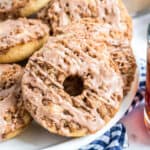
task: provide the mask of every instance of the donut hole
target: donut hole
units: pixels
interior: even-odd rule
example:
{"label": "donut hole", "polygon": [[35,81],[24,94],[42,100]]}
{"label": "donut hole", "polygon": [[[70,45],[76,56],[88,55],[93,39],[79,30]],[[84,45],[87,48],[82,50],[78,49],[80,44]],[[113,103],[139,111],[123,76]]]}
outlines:
{"label": "donut hole", "polygon": [[0,102],[4,100],[4,97],[2,96],[0,96]]}
{"label": "donut hole", "polygon": [[75,76],[72,75],[70,76],[69,76],[64,80],[63,84],[65,92],[69,94],[71,96],[77,96],[81,94],[82,94],[84,87],[84,85],[82,77],[81,77],[77,75],[73,75]]}

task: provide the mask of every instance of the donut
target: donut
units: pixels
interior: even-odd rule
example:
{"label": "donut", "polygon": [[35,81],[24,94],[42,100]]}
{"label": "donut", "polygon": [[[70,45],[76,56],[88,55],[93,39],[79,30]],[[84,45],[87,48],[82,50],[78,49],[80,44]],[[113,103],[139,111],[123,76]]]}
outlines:
{"label": "donut", "polygon": [[135,73],[137,69],[136,60],[132,50],[131,46],[124,47],[120,46],[121,47],[117,47],[111,46],[113,47],[109,47],[109,50],[111,54],[112,59],[113,59],[118,66],[119,69],[123,79],[124,84],[123,93],[124,91],[124,96],[126,96],[131,89],[132,82],[133,82],[135,77]]}
{"label": "donut", "polygon": [[20,16],[25,17],[25,16],[29,16],[35,13],[48,4],[48,2],[52,1],[50,0],[28,0],[28,3],[21,9],[20,10]]}
{"label": "donut", "polygon": [[50,0],[1,0],[0,3],[0,20],[5,20],[7,18],[11,18],[22,17],[29,16],[35,13],[45,6],[49,1],[50,3]]}
{"label": "donut", "polygon": [[126,38],[124,36],[123,32],[120,31],[120,30],[112,28],[111,25],[108,24],[103,21],[98,20],[100,19],[95,19],[87,18],[79,21],[73,22],[69,25],[68,26],[62,27],[57,28],[56,33],[56,34],[60,35],[61,34],[75,34],[73,35],[77,37],[80,35],[81,37],[81,35],[86,38],[90,38],[97,42],[101,43],[105,43],[107,46],[108,51],[109,51],[112,58],[115,63],[117,64],[123,79],[124,83],[124,89],[123,87],[124,92],[124,96],[127,95],[131,88],[132,82],[134,81],[134,77],[136,70],[137,67],[135,58],[131,46],[131,42]]}
{"label": "donut", "polygon": [[10,20],[10,19],[3,22],[0,22],[0,63],[9,63],[21,61],[27,58],[31,55],[37,50],[42,47],[45,42],[47,41],[48,37],[48,27],[40,21],[38,20],[21,18],[17,20]]}
{"label": "donut", "polygon": [[106,44],[97,43],[90,39],[80,36],[76,37],[70,34],[71,35],[61,35],[54,37],[50,37],[47,43],[43,48],[35,53],[29,60],[26,66],[22,81],[23,100],[24,100],[25,107],[37,123],[38,123],[50,132],[67,137],[79,137],[94,133],[101,129],[117,112],[122,101],[123,95],[123,81],[117,66],[113,62],[105,45]]}
{"label": "donut", "polygon": [[21,93],[21,81],[23,73],[23,69],[18,65],[14,64],[11,65],[7,64],[0,64],[0,141],[6,140],[14,137],[21,133],[26,126],[30,123],[31,119],[30,115],[29,114],[25,109],[24,107],[22,98]]}
{"label": "donut", "polygon": [[25,6],[28,1],[29,0],[1,0],[0,3],[0,20],[4,20],[8,18],[10,18],[16,15],[17,15],[18,8],[19,9]]}
{"label": "donut", "polygon": [[49,25],[50,29],[50,33],[54,36],[57,28],[58,27],[62,27],[72,23],[73,21],[77,21],[82,19],[83,18],[98,18],[106,23],[110,24],[113,28],[117,28],[125,34],[123,35],[129,39],[131,39],[132,35],[132,22],[130,17],[124,5],[121,0],[51,0],[48,5],[41,10],[38,14],[38,17],[44,21]]}
{"label": "donut", "polygon": [[84,18],[78,21],[75,21],[70,24],[66,26],[56,28],[55,33],[55,35],[66,34],[70,34],[70,33],[75,35],[76,36],[80,35],[84,36],[83,35],[87,38],[90,38],[94,40],[94,41],[98,41],[106,43],[107,45],[118,46],[120,45],[125,46],[130,45],[130,43],[131,43],[129,39],[125,37],[124,32],[123,32],[117,28],[112,28],[112,25],[104,22],[105,21],[100,20],[97,18]]}

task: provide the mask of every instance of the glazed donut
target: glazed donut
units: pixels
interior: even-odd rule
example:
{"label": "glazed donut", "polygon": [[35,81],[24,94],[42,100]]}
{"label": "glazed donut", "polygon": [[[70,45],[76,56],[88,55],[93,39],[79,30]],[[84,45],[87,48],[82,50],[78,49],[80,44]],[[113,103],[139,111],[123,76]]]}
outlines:
{"label": "glazed donut", "polygon": [[57,28],[56,33],[57,34],[75,34],[73,35],[77,37],[80,35],[81,37],[81,35],[86,38],[90,38],[97,42],[101,43],[105,43],[107,46],[108,51],[109,51],[112,58],[117,65],[123,78],[124,84],[124,97],[130,91],[132,83],[133,80],[134,82],[134,76],[136,71],[137,65],[136,67],[136,62],[131,46],[130,42],[126,37],[125,39],[124,34],[117,29],[113,29],[111,26],[111,25],[97,19],[85,18],[87,19],[83,19],[77,22],[71,22],[73,23],[69,25],[64,27]]}
{"label": "glazed donut", "polygon": [[50,0],[1,0],[0,3],[0,20],[3,20],[7,18],[11,18],[22,17],[29,16],[35,13],[45,6],[49,1],[50,3]]}
{"label": "glazed donut", "polygon": [[77,21],[83,18],[98,18],[106,23],[110,24],[112,28],[116,28],[123,32],[125,37],[129,39],[131,39],[132,35],[132,22],[130,17],[124,5],[121,0],[51,0],[48,5],[41,10],[38,14],[38,17],[47,23],[50,27],[50,32],[52,35],[56,35],[55,34],[57,27],[62,27],[67,25],[73,22],[73,21]]}
{"label": "glazed donut", "polygon": [[11,20],[7,20],[3,22],[0,22],[0,63],[8,63],[21,61],[27,58],[33,54],[33,52],[34,52],[43,46],[43,44],[47,41],[48,37],[48,27],[40,21],[39,20],[27,19],[23,18],[25,19]]}
{"label": "glazed donut", "polygon": [[23,73],[23,69],[18,65],[12,65],[4,64],[0,64],[0,141],[6,140],[12,138],[21,133],[26,126],[30,123],[31,119],[30,115],[28,113],[24,108],[23,101],[21,95],[21,81]]}
{"label": "glazed donut", "polygon": [[56,28],[55,33],[56,35],[65,34],[74,34],[74,36],[83,35],[87,38],[89,38],[94,39],[92,40],[99,42],[103,42],[107,44],[105,45],[121,46],[119,45],[125,46],[130,45],[130,40],[127,38],[125,38],[124,32],[121,31],[117,28],[112,28],[112,25],[104,22],[105,21],[99,20],[97,17],[96,19],[90,18],[84,18],[84,19],[77,21],[75,21],[70,24],[66,26]]}
{"label": "glazed donut", "polygon": [[82,36],[77,38],[70,34],[71,35],[62,35],[50,38],[47,44],[39,51],[34,54],[29,60],[26,66],[24,75],[22,81],[22,87],[24,103],[26,108],[34,119],[38,123],[49,131],[61,135],[71,137],[79,137],[94,133],[101,129],[115,114],[118,110],[123,97],[123,82],[117,66],[113,62],[110,57],[105,44],[97,43],[90,39],[86,39]]}
{"label": "glazed donut", "polygon": [[131,89],[132,82],[133,82],[135,77],[135,73],[137,69],[136,60],[133,53],[131,46],[124,47],[122,46],[118,47],[112,46],[111,48],[111,45],[108,49],[110,52],[112,58],[116,64],[117,64],[121,74],[124,82],[124,86],[123,90],[124,92],[124,96],[126,96]]}

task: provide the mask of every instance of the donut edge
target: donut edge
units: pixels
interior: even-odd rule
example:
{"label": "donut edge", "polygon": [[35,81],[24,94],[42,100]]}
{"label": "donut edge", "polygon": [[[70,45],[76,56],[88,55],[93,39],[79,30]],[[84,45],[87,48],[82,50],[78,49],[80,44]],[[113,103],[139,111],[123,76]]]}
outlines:
{"label": "donut edge", "polygon": [[33,0],[31,0],[24,6],[26,7],[21,8],[19,12],[21,17],[24,17],[29,16],[35,13],[41,9],[52,0],[35,0],[37,1]]}
{"label": "donut edge", "polygon": [[2,135],[2,141],[5,141],[13,138],[19,135],[25,130],[32,120],[32,119],[28,112],[26,112],[23,118],[23,119],[25,123],[24,125],[14,131],[7,133]]}
{"label": "donut edge", "polygon": [[5,54],[1,54],[0,57],[0,63],[11,63],[21,61],[27,58],[33,54],[33,53],[41,48],[48,39],[48,35],[45,35],[43,38],[34,40],[24,44],[17,45],[14,47],[12,47],[7,50],[8,52]]}

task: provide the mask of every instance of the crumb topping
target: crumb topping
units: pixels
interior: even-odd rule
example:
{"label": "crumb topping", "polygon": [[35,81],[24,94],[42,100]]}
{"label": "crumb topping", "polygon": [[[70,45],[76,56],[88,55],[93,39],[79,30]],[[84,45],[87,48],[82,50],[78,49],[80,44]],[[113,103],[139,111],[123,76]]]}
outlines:
{"label": "crumb topping", "polygon": [[20,44],[24,44],[31,41],[42,38],[48,34],[48,27],[40,21],[38,20],[31,19],[27,19],[23,18],[25,19],[12,20],[8,20],[0,23],[0,54],[2,53],[6,53],[8,49],[15,46]]}

